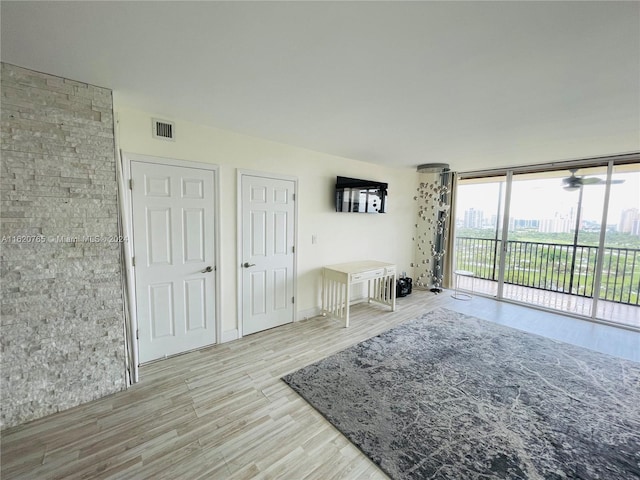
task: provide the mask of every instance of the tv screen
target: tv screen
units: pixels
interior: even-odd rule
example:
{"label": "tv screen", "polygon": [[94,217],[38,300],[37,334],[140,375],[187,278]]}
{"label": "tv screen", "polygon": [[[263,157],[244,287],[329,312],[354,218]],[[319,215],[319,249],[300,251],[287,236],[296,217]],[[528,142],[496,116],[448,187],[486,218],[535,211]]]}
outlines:
{"label": "tv screen", "polygon": [[336,181],[335,192],[336,211],[341,212],[364,213],[385,213],[385,207],[388,184],[382,182],[351,178],[338,176]]}

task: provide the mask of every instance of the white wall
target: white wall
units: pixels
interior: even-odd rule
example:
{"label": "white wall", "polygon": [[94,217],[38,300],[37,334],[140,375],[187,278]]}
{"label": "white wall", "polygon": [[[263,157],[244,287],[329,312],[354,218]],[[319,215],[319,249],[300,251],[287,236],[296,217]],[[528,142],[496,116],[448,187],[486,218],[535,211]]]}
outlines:
{"label": "white wall", "polygon": [[[116,135],[121,149],[126,152],[216,164],[220,166],[221,258],[221,310],[223,339],[238,328],[236,301],[236,276],[240,269],[236,259],[236,182],[237,168],[296,176],[299,181],[299,214],[297,247],[298,259],[298,276],[296,306],[299,318],[315,314],[320,306],[320,273],[323,265],[356,260],[371,259],[396,263],[399,270],[412,275],[413,247],[412,240],[417,208],[414,198],[419,178],[414,169],[394,169],[338,157],[212,128],[173,118],[167,120],[176,121],[176,142],[153,139],[151,132],[151,118],[158,118],[155,114],[138,111],[116,103]],[[332,200],[336,175],[383,181],[389,184],[387,213],[377,215],[337,213]],[[312,244],[312,235],[317,235],[318,244]]]}

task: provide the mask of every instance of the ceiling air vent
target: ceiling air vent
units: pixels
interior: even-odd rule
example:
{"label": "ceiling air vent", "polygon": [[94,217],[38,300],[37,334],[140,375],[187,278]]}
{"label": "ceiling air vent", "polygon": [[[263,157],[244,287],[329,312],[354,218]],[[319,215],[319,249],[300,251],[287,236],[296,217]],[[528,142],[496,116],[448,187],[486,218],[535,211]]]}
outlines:
{"label": "ceiling air vent", "polygon": [[152,119],[152,133],[154,138],[162,139],[164,140],[175,141],[175,123],[163,120],[156,119]]}

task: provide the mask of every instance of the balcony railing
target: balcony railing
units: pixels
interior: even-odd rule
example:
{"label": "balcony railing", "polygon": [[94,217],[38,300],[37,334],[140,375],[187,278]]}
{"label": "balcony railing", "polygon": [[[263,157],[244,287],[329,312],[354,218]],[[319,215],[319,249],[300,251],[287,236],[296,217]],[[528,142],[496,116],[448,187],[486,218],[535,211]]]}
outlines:
{"label": "balcony railing", "polygon": [[[507,241],[504,283],[591,298],[593,297],[598,247],[583,245],[574,245],[518,241]],[[599,299],[630,305],[640,305],[640,249],[605,247]],[[501,240],[466,237],[456,237],[456,269],[473,271],[477,278],[497,281],[499,272],[499,256]]]}

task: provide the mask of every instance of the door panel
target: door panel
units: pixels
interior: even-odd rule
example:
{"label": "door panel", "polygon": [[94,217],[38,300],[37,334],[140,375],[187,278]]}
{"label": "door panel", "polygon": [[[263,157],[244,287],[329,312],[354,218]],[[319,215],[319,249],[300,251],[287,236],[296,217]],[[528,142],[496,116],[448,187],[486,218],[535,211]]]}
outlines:
{"label": "door panel", "polygon": [[259,272],[250,272],[249,274],[251,278],[251,289],[249,293],[252,300],[251,316],[256,316],[262,314],[266,314],[266,299],[265,295],[267,286],[266,287],[265,271],[261,271]]}
{"label": "door panel", "polygon": [[274,310],[279,310],[286,309],[289,304],[286,297],[287,290],[285,287],[287,279],[287,273],[288,273],[286,268],[281,268],[273,270],[273,276],[275,288],[274,289]]}
{"label": "door panel", "polygon": [[293,298],[294,280],[294,264],[295,214],[294,201],[295,181],[261,177],[250,175],[243,175],[241,180],[242,196],[242,263],[249,265],[242,268],[242,314],[243,334],[248,334],[292,322],[294,314]]}
{"label": "door panel", "polygon": [[275,212],[273,217],[274,225],[273,231],[274,235],[273,243],[274,245],[274,255],[287,255],[288,225],[288,218],[287,212]]}
{"label": "door panel", "polygon": [[192,331],[206,328],[206,291],[204,279],[194,279],[185,281],[185,300],[186,309],[185,314],[187,321],[187,330]]}
{"label": "door panel", "polygon": [[145,177],[146,192],[146,196],[151,197],[171,197],[170,188],[170,178],[165,176],[166,177],[162,177],[151,175]]}
{"label": "door panel", "polygon": [[146,230],[148,233],[146,237],[148,245],[148,253],[147,266],[163,264],[169,265],[172,263],[171,256],[171,240],[172,236],[171,227],[171,210],[168,208],[153,208],[151,207],[147,209],[147,221]]}
{"label": "door panel", "polygon": [[215,343],[215,273],[205,271],[208,266],[214,267],[215,248],[214,237],[214,171],[133,161],[131,165],[133,210],[134,244],[136,263],[135,270],[140,363],[191,350]]}
{"label": "door panel", "polygon": [[204,262],[204,247],[205,241],[204,236],[205,232],[204,217],[204,209],[200,208],[198,209],[185,209],[183,212],[183,224],[184,262]]}
{"label": "door panel", "polygon": [[193,179],[183,178],[182,183],[182,192],[183,198],[202,199],[204,198],[204,182],[199,179]]}
{"label": "door panel", "polygon": [[173,336],[175,331],[175,322],[173,304],[173,285],[169,283],[149,285],[150,323],[153,328],[152,335],[155,338]]}
{"label": "door panel", "polygon": [[251,256],[254,257],[262,256],[262,257],[266,256],[266,238],[265,234],[266,230],[266,211],[251,211],[250,216],[251,214]]}

